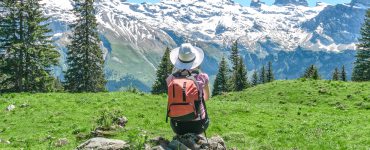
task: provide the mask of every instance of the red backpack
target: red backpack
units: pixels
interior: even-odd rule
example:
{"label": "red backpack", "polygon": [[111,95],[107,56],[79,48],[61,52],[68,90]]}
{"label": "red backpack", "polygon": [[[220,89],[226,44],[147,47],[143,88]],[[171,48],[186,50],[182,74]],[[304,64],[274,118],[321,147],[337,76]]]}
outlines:
{"label": "red backpack", "polygon": [[175,120],[184,121],[189,121],[199,118],[197,117],[201,117],[201,113],[199,105],[202,100],[201,92],[198,89],[198,84],[194,76],[195,74],[191,74],[189,71],[189,75],[186,76],[182,76],[178,74],[173,74],[174,78],[169,82],[168,87],[168,98],[167,113],[166,122],[168,121],[168,117]]}

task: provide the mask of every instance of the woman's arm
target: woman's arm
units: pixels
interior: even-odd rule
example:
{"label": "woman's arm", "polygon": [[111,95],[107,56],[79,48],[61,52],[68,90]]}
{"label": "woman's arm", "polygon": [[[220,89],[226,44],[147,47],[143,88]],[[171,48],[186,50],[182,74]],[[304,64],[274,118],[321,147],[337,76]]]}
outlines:
{"label": "woman's arm", "polygon": [[210,93],[209,84],[206,84],[204,88],[204,100],[208,100],[210,96]]}

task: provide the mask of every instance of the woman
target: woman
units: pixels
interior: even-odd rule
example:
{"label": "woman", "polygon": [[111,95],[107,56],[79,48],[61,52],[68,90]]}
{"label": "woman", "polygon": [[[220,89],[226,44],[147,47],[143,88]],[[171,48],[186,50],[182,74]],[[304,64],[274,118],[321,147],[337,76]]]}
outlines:
{"label": "woman", "polygon": [[209,80],[208,75],[200,71],[199,67],[203,60],[204,56],[203,50],[188,43],[184,43],[179,47],[172,50],[170,54],[170,58],[171,62],[175,67],[172,75],[167,78],[167,84],[169,84],[171,80],[175,79],[174,75],[187,75],[192,74],[198,84],[198,90],[203,97],[203,101],[198,104],[200,111],[200,117],[197,118],[191,121],[182,121],[171,119],[170,123],[173,130],[176,134],[181,135],[188,133],[200,134],[204,132],[208,127],[209,123],[209,119],[207,113],[205,104],[204,100],[208,100],[209,96]]}

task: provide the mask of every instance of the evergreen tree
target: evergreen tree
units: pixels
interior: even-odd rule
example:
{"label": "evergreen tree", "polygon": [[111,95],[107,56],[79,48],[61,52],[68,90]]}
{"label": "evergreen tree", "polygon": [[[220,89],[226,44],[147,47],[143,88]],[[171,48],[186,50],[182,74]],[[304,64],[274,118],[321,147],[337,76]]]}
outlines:
{"label": "evergreen tree", "polygon": [[47,28],[48,24],[45,23],[48,18],[44,17],[39,2],[41,0],[22,0],[18,1],[10,0],[3,0],[2,7],[7,12],[4,18],[2,18],[0,25],[0,49],[5,50],[5,54],[1,59],[0,69],[3,74],[1,85],[2,91],[7,91],[22,92],[26,91],[43,92],[52,91],[54,86],[54,81],[55,79],[51,74],[52,67],[58,64],[59,53],[52,45],[51,37],[46,35],[52,30]]}
{"label": "evergreen tree", "polygon": [[74,12],[78,19],[76,21],[71,27],[73,30],[73,34],[70,38],[71,40],[71,44],[67,46],[68,50],[67,56],[67,60],[68,68],[65,75],[65,89],[72,92],[94,92],[105,91],[105,87],[106,81],[104,77],[104,71],[103,73],[104,63],[103,54],[100,48],[99,43],[101,42],[98,36],[97,24],[94,12],[95,12],[93,5],[94,0],[75,0]]}
{"label": "evergreen tree", "polygon": [[267,76],[266,74],[267,80],[267,82],[273,82],[274,80],[274,76],[272,67],[272,63],[273,62],[269,61],[267,71]]}
{"label": "evergreen tree", "polygon": [[237,60],[239,60],[239,63],[238,61],[236,69],[233,74],[234,87],[234,91],[240,91],[250,86],[249,85],[247,78],[247,73],[246,68],[244,64],[243,60],[241,57]]}
{"label": "evergreen tree", "polygon": [[340,74],[338,68],[336,67],[333,72],[332,76],[332,80],[336,81],[340,80],[339,79]]}
{"label": "evergreen tree", "polygon": [[262,84],[266,83],[267,82],[267,78],[265,66],[262,66],[260,73],[260,79],[259,77],[260,81],[258,81]]}
{"label": "evergreen tree", "polygon": [[368,9],[366,14],[366,18],[364,23],[361,29],[361,37],[359,40],[359,44],[357,45],[357,49],[356,60],[354,64],[354,67],[352,76],[352,80],[355,81],[370,81],[370,9]]}
{"label": "evergreen tree", "polygon": [[320,74],[319,76],[318,70],[315,65],[310,65],[306,70],[302,77],[304,78],[308,78],[317,80],[320,79]]}
{"label": "evergreen tree", "polygon": [[223,94],[221,93],[226,92],[228,91],[228,87],[227,82],[228,84],[227,69],[227,64],[225,58],[226,57],[222,57],[221,61],[220,62],[218,72],[216,76],[215,82],[214,82],[212,94],[213,96]]}
{"label": "evergreen tree", "polygon": [[317,80],[321,79],[320,75],[319,74],[317,67],[313,72],[312,79]]}
{"label": "evergreen tree", "polygon": [[254,86],[258,85],[258,76],[257,71],[254,71],[253,75],[252,76],[252,86]]}
{"label": "evergreen tree", "polygon": [[234,91],[236,89],[236,85],[234,84],[238,81],[235,81],[236,77],[235,74],[236,76],[236,71],[237,69],[240,56],[239,55],[238,44],[237,40],[233,42],[231,49],[231,54],[229,59],[230,59],[232,65],[231,69],[230,69],[228,74],[230,75],[230,80],[228,80],[228,87],[229,91]]}
{"label": "evergreen tree", "polygon": [[312,78],[313,73],[315,69],[315,66],[314,65],[310,65],[305,71],[302,77],[305,78]]}
{"label": "evergreen tree", "polygon": [[158,94],[167,93],[167,87],[166,78],[171,74],[173,67],[173,65],[170,60],[170,49],[167,47],[161,61],[159,65],[159,67],[156,73],[156,80],[154,84],[153,83],[152,91],[150,91],[154,94]]}
{"label": "evergreen tree", "polygon": [[232,70],[236,70],[239,60],[239,55],[238,44],[237,39],[232,45],[230,59],[232,63]]}
{"label": "evergreen tree", "polygon": [[346,73],[345,68],[344,64],[343,66],[342,64],[342,70],[340,76],[341,74],[341,80],[343,81],[347,81]]}

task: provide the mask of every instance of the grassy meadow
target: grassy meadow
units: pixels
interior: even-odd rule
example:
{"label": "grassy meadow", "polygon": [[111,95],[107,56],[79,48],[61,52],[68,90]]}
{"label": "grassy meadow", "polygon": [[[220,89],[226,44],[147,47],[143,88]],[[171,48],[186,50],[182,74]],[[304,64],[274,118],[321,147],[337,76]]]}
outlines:
{"label": "grassy meadow", "polygon": [[[236,147],[243,150],[248,149],[370,149],[370,82],[358,83],[334,81],[316,81],[302,79],[298,80],[278,81],[247,89],[241,92],[233,92],[211,98],[207,103],[208,110],[211,122],[207,132],[208,137],[218,135],[224,138],[228,147]],[[92,130],[97,127],[97,121],[104,110],[111,112],[118,111],[128,118],[127,126],[111,134],[111,138],[122,139],[134,143],[144,139],[139,139],[145,135],[149,138],[163,136],[170,140],[174,134],[169,125],[165,123],[166,103],[166,95],[153,95],[140,93],[120,92],[112,92],[110,93],[42,93],[38,94],[24,93],[19,94],[15,93],[1,95],[0,102],[0,149],[73,149],[88,138],[83,135],[89,135]],[[56,147],[56,141],[62,138],[68,139],[68,144],[62,147]],[[13,103],[17,107],[12,111],[6,111],[5,107]]]}

